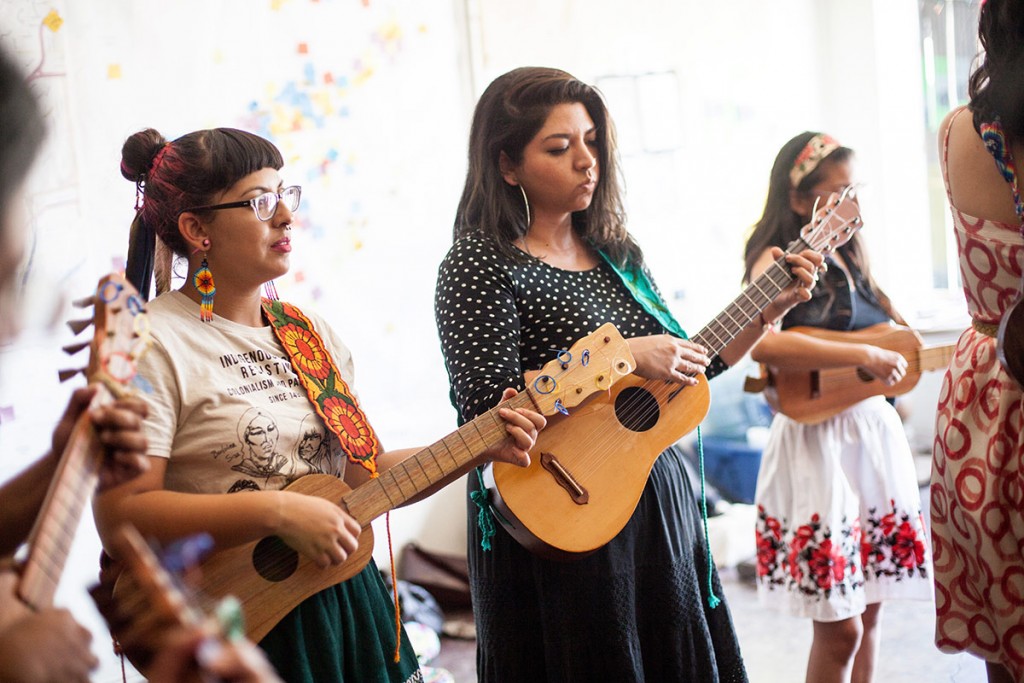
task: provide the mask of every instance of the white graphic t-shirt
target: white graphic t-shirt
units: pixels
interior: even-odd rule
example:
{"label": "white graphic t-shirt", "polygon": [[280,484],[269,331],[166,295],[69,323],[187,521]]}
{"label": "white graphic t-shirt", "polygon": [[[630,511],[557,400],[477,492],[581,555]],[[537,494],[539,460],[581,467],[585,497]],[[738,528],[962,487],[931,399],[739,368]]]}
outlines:
{"label": "white graphic t-shirt", "polygon": [[[314,472],[343,476],[346,459],[336,438],[323,424],[271,327],[247,327],[216,316],[207,324],[199,319],[199,305],[177,290],[157,297],[148,306],[153,342],[140,360],[138,372],[143,384],[151,384],[151,391],[140,392],[150,406],[145,425],[150,455],[169,458],[165,479],[166,489],[180,492],[209,493],[280,489],[300,477]],[[353,362],[348,349],[321,318],[307,313],[353,395]]]}

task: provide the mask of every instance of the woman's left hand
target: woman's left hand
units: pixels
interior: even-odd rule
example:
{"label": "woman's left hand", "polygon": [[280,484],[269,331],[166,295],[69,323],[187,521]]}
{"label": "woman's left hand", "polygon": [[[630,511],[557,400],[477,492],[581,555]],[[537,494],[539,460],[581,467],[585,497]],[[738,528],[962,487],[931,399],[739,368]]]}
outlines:
{"label": "woman's left hand", "polygon": [[[818,280],[818,273],[823,272],[826,268],[823,255],[816,251],[808,249],[795,254],[787,254],[785,258],[791,273],[795,278],[764,311],[764,319],[772,321],[776,321],[797,304],[807,301],[812,297],[810,291],[815,286]],[[776,260],[784,255],[784,250],[774,246],[771,250],[772,259]]]}
{"label": "woman's left hand", "polygon": [[[525,467],[530,464],[529,451],[535,444],[539,431],[546,426],[546,418],[538,412],[524,408],[500,408],[499,414],[505,422],[505,426],[508,436],[500,445],[488,450],[484,454],[484,459],[505,462]],[[518,392],[512,388],[508,388],[503,391],[502,401],[506,401],[516,396]]]}

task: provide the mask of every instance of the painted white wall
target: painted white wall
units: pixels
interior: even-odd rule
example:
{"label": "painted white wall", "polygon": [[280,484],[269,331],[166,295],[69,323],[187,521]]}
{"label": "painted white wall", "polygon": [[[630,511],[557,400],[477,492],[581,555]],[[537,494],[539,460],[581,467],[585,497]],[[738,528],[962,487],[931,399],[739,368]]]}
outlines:
{"label": "painted white wall", "polygon": [[[101,273],[122,267],[135,193],[116,171],[121,143],[133,131],[152,125],[171,137],[205,126],[232,125],[263,131],[283,147],[286,179],[304,184],[302,227],[297,232],[293,276],[278,285],[283,296],[322,312],[354,350],[359,394],[386,447],[429,443],[455,428],[432,312],[434,273],[450,242],[450,226],[463,179],[469,118],[476,98],[489,81],[510,68],[529,64],[558,66],[604,88],[619,129],[632,230],[641,241],[659,283],[686,329],[697,330],[737,295],[742,269],[742,245],[764,202],[770,166],[781,144],[804,129],[826,130],[857,151],[867,237],[879,277],[911,320],[920,310],[949,309],[955,325],[961,299],[933,294],[928,287],[924,149],[935,142],[924,138],[916,3],[911,0],[737,0],[727,3],[669,0],[521,0],[380,0],[372,3],[221,0],[112,0],[101,3],[0,1],[1,39],[21,56],[26,67],[57,75],[34,82],[47,103],[52,139],[33,180],[32,227],[35,244],[27,298],[31,324],[21,342],[0,350],[0,407],[15,411],[0,423],[0,477],[10,476],[41,452],[70,389],[56,384],[54,369],[65,366],[56,349],[70,338],[58,322],[72,315],[67,302],[89,289]],[[393,513],[391,528],[395,550],[411,539],[439,551],[462,553],[465,544],[464,487],[459,482],[427,501]],[[97,629],[97,650],[105,650],[102,629],[80,589],[94,578],[98,540],[86,519],[60,596]],[[378,522],[375,557],[387,565],[385,529]],[[38,27],[52,7],[64,21],[56,31]],[[915,414],[926,417],[934,408],[934,396],[918,398]],[[96,681],[120,677],[108,656]]]}

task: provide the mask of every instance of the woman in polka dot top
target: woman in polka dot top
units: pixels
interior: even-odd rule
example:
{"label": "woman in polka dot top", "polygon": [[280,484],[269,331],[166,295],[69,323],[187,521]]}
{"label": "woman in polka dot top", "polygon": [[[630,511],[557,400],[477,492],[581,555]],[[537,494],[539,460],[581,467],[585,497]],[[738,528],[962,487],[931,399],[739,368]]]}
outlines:
{"label": "woman in polka dot top", "polygon": [[[455,222],[455,243],[439,268],[435,312],[454,403],[462,423],[497,404],[504,386],[523,387],[523,372],[539,368],[555,354],[608,321],[628,340],[640,376],[692,386],[696,372],[714,376],[741,358],[763,332],[763,326],[809,296],[819,256],[810,252],[786,257],[798,280],[714,359],[700,346],[672,335],[633,298],[614,267],[643,270],[642,251],[625,228],[612,124],[599,92],[562,71],[521,67],[498,78],[486,89],[476,108],[470,137],[469,170]],[[469,562],[478,641],[477,668],[480,681],[747,681],[727,605],[709,606],[706,554],[698,506],[678,449],[671,447],[658,458],[632,519],[610,543],[579,561],[559,562],[532,555],[498,526],[493,537],[484,538],[477,524],[477,506],[469,505]],[[469,493],[478,492],[479,479],[470,475]],[[711,575],[715,593],[722,595],[717,575]]]}

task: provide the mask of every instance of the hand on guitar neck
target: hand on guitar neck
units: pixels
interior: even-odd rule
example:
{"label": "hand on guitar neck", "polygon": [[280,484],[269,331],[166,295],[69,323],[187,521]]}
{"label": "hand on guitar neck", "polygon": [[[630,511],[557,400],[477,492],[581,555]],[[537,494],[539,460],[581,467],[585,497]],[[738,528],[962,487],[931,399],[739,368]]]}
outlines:
{"label": "hand on guitar neck", "polygon": [[141,305],[125,305],[126,298],[134,291],[117,283],[118,275],[102,280],[95,296],[87,301],[96,304],[95,327],[87,375],[92,384],[75,392],[52,437],[52,451],[0,487],[0,556],[12,555],[24,543],[26,552],[0,570],[0,676],[5,681],[86,681],[96,661],[89,651],[91,637],[65,610],[53,608],[54,596],[83,507],[98,482],[105,485],[130,479],[146,466],[142,459],[146,444],[141,429],[144,404],[127,396],[117,383],[130,381],[129,367],[142,347],[139,318],[143,311]]}

